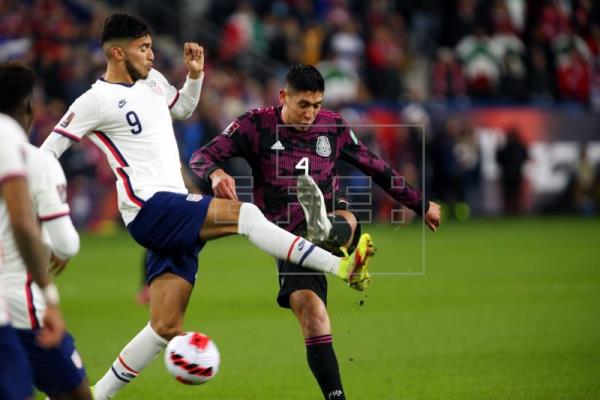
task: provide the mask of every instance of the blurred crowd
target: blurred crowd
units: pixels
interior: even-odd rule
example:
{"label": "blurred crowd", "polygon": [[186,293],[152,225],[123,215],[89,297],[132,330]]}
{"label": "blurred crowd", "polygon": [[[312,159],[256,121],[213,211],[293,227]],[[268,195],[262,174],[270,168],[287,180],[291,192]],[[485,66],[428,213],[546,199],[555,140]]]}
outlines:
{"label": "blurred crowd", "polygon": [[[206,76],[200,104],[192,118],[175,124],[184,165],[193,151],[221,131],[232,119],[249,109],[277,103],[278,90],[290,64],[300,62],[316,65],[326,78],[326,106],[341,111],[351,124],[410,124],[427,127],[428,132],[408,126],[399,130],[384,127],[362,130],[363,138],[406,174],[408,180],[418,185],[422,180],[439,199],[478,207],[477,190],[479,179],[479,148],[470,123],[455,117],[434,124],[430,116],[435,109],[462,109],[475,105],[504,103],[554,106],[566,103],[594,112],[600,111],[600,2],[589,0],[280,0],[173,0],[166,2],[155,0],[0,0],[0,61],[18,58],[35,67],[39,80],[35,101],[36,113],[31,142],[39,145],[66,111],[66,107],[104,73],[105,61],[97,40],[105,16],[117,10],[127,10],[147,18],[152,28],[157,67],[175,86],[184,82],[186,71],[182,64],[182,42],[191,40],[198,41],[206,48]],[[98,230],[115,219],[114,178],[99,150],[84,141],[68,152],[62,160],[70,182],[70,198],[76,224]],[[425,162],[431,167],[424,177],[420,167]],[[427,147],[427,160],[422,160],[423,146]]]}

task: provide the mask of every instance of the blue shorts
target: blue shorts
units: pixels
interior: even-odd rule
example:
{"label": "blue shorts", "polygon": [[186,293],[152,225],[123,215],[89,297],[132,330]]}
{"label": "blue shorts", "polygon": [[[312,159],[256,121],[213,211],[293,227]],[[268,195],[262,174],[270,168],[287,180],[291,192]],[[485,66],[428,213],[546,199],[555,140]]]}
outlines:
{"label": "blue shorts", "polygon": [[146,262],[146,280],[149,284],[155,277],[168,272],[176,274],[194,285],[198,266],[198,255],[205,243],[199,239],[199,233],[204,223],[212,197],[164,192],[158,192],[145,202],[135,218],[127,227],[133,238],[148,250],[148,254]]}
{"label": "blue shorts", "polygon": [[33,396],[33,375],[25,352],[14,329],[9,326],[2,326],[0,329],[0,399],[7,400],[22,400]]}
{"label": "blue shorts", "polygon": [[58,347],[46,349],[39,346],[36,342],[37,331],[33,330],[16,330],[22,345],[25,349],[27,355],[33,372],[33,380],[36,388],[50,396],[69,393],[77,388],[86,376],[86,372],[79,354],[76,350],[73,337],[67,332]]}

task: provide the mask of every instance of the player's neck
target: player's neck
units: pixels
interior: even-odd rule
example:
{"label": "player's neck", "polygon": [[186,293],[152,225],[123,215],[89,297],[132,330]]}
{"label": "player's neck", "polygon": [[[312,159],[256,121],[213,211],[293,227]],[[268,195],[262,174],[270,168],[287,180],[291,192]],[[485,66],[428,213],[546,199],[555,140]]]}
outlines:
{"label": "player's neck", "polygon": [[135,83],[130,75],[125,68],[119,68],[109,63],[106,71],[103,77],[104,81],[111,83],[120,83],[131,84]]}

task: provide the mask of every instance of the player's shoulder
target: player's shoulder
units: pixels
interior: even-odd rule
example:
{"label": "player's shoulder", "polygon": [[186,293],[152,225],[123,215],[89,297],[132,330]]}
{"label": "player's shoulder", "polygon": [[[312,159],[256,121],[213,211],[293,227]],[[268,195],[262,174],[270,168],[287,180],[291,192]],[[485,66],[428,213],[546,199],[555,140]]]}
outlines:
{"label": "player's shoulder", "polygon": [[151,80],[167,81],[167,80],[163,74],[161,72],[154,68],[152,68],[149,72],[147,78],[145,79],[146,81]]}
{"label": "player's shoulder", "polygon": [[0,113],[0,135],[3,143],[8,141],[18,143],[27,143],[27,137],[25,132],[19,123],[13,118],[5,114]]}
{"label": "player's shoulder", "polygon": [[49,152],[33,145],[28,143],[25,147],[27,163],[29,168],[40,172],[47,173],[56,173],[56,171],[62,171],[60,164],[56,158]]}
{"label": "player's shoulder", "polygon": [[276,107],[272,106],[268,107],[266,107],[249,109],[246,113],[241,116],[243,117],[254,118],[258,118],[263,119],[272,118],[276,117]]}
{"label": "player's shoulder", "polygon": [[86,91],[79,96],[74,102],[73,104],[77,104],[78,106],[89,107],[97,107],[102,98],[106,96],[106,94],[109,89],[105,84],[111,85],[110,84],[99,79]]}

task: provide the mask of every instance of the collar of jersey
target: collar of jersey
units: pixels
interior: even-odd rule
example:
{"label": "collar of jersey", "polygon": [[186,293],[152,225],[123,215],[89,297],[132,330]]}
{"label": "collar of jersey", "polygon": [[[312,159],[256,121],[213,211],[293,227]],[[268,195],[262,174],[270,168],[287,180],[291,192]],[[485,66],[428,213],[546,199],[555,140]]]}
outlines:
{"label": "collar of jersey", "polygon": [[119,82],[110,82],[106,81],[103,77],[101,77],[98,79],[108,84],[120,85],[126,87],[131,87],[135,85],[135,82],[131,84]]}

